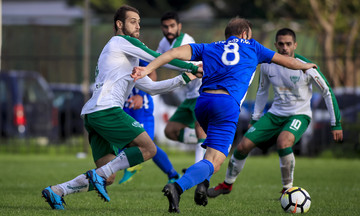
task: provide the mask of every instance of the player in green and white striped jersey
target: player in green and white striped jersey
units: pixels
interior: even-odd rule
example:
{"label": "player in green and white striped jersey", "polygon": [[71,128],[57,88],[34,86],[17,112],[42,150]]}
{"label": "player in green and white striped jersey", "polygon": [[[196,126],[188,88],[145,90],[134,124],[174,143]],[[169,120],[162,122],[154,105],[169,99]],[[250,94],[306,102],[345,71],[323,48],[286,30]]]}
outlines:
{"label": "player in green and white striped jersey", "polygon": [[[311,121],[312,113],[310,105],[310,101],[312,96],[312,85],[315,85],[320,91],[324,99],[330,115],[332,135],[335,141],[342,141],[343,137],[340,113],[336,99],[327,81],[319,69],[308,69],[305,74],[302,70],[292,70],[276,64],[261,64],[260,81],[250,127],[238,145],[231,158],[229,163],[224,182],[215,187],[208,189],[208,197],[216,197],[221,194],[227,194],[231,192],[233,183],[244,167],[247,156],[254,147],[266,148],[276,143],[280,161],[281,178],[283,187],[282,192],[293,186],[293,178],[295,163],[295,158],[293,153],[292,146],[299,141]],[[285,28],[277,31],[275,46],[280,54],[290,56],[304,62],[311,62],[303,57],[294,53],[297,45],[295,33],[291,29]],[[264,116],[262,116],[268,97],[270,84],[273,86],[274,94],[274,100],[270,109]]]}
{"label": "player in green and white striped jersey", "polygon": [[[67,182],[45,188],[42,192],[43,196],[53,209],[64,209],[64,203],[63,196],[74,193],[87,191],[94,188],[105,201],[111,201],[106,190],[106,186],[112,184],[115,178],[115,173],[120,170],[131,167],[150,159],[156,154],[156,146],[139,122],[135,120],[123,111],[123,106],[134,86],[152,95],[171,91],[178,87],[183,86],[196,77],[187,72],[172,79],[154,82],[148,77],[135,83],[130,76],[134,67],[139,65],[139,59],[149,62],[160,55],[146,47],[143,43],[138,40],[140,33],[140,16],[138,10],[126,5],[118,9],[114,17],[114,26],[115,34],[104,47],[98,60],[95,77],[95,89],[91,98],[84,106],[81,113],[84,119],[85,127],[89,134],[89,140],[92,150],[94,161],[98,169],[89,170],[86,174],[82,174]],[[170,63],[167,67],[184,71],[198,71],[198,66],[177,60]]]}

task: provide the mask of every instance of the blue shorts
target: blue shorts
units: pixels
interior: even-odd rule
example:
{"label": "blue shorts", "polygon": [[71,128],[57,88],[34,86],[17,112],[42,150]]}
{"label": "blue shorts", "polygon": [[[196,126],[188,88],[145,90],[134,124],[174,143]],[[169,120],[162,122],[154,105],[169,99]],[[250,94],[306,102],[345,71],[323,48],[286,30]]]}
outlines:
{"label": "blue shorts", "polygon": [[217,150],[221,152],[226,156],[228,156],[233,141],[240,112],[239,106],[235,99],[232,96],[224,94],[214,94],[202,92],[196,103],[195,112],[197,120],[208,136],[202,146],[206,148],[207,146]]}

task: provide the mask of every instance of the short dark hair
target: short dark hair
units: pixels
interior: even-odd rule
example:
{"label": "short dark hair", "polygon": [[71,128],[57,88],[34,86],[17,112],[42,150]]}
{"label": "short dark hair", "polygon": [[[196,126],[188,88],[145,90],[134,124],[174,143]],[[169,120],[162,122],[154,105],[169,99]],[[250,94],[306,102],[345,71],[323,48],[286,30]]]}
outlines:
{"label": "short dark hair", "polygon": [[243,18],[235,17],[230,20],[225,29],[225,38],[227,39],[231,36],[240,35],[244,32],[246,32],[248,35],[250,30],[252,27],[252,26],[251,22]]}
{"label": "short dark hair", "polygon": [[114,28],[116,32],[118,29],[116,23],[117,19],[118,20],[122,22],[125,23],[126,16],[126,12],[128,11],[132,11],[140,15],[139,11],[135,8],[128,5],[123,5],[123,6],[119,8],[116,12],[114,16]]}
{"label": "short dark hair", "polygon": [[279,30],[278,30],[275,37],[275,41],[277,41],[278,37],[278,36],[282,36],[289,35],[293,37],[294,42],[296,42],[296,36],[295,32],[291,29],[287,28],[283,28]]}
{"label": "short dark hair", "polygon": [[173,11],[169,11],[171,12],[167,12],[164,14],[163,15],[161,18],[161,23],[165,20],[173,19],[177,22],[175,23],[180,23],[180,21],[179,17],[177,13]]}

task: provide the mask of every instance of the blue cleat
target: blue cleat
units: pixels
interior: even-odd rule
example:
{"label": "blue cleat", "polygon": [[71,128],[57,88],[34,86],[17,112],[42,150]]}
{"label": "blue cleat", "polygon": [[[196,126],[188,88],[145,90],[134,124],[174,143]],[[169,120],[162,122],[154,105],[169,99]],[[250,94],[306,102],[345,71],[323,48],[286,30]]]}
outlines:
{"label": "blue cleat", "polygon": [[98,175],[95,171],[95,169],[93,169],[86,172],[87,179],[89,179],[89,183],[94,185],[94,188],[102,199],[106,202],[110,202],[110,198],[107,193],[106,186],[106,180],[102,177]]}
{"label": "blue cleat", "polygon": [[125,183],[131,181],[133,176],[134,175],[141,170],[142,166],[140,164],[126,169],[124,170],[124,174],[122,178],[119,182],[119,184]]}
{"label": "blue cleat", "polygon": [[50,205],[52,209],[60,210],[64,210],[64,204],[66,204],[63,198],[51,190],[51,186],[49,186],[43,190],[42,193],[42,197],[44,197],[46,201]]}

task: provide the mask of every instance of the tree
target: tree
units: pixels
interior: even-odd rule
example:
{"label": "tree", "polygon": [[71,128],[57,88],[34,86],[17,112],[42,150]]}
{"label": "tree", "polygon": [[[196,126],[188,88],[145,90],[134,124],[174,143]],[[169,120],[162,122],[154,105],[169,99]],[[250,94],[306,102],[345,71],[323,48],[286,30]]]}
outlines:
{"label": "tree", "polygon": [[360,85],[359,77],[355,76],[360,72],[359,37],[360,4],[358,0],[349,0],[345,1],[337,0],[306,0],[300,1],[290,0],[286,0],[287,4],[294,8],[297,13],[303,13],[309,18],[309,22],[313,28],[318,30],[320,34],[319,40],[322,45],[323,52],[325,59],[326,70],[328,71],[328,77],[331,83],[335,87],[343,86],[350,87]]}

